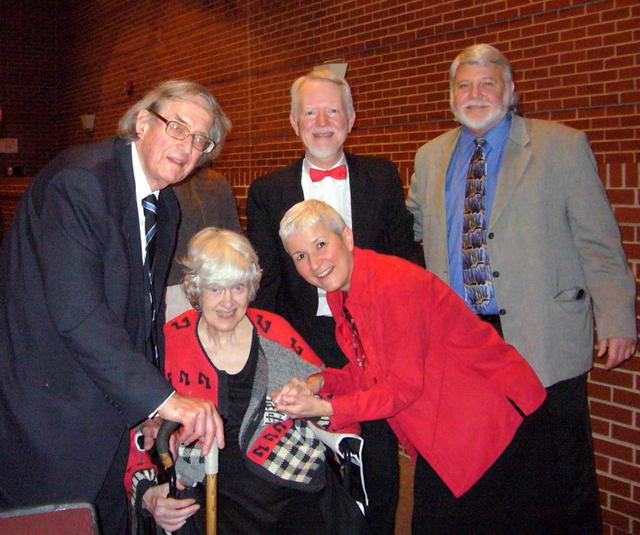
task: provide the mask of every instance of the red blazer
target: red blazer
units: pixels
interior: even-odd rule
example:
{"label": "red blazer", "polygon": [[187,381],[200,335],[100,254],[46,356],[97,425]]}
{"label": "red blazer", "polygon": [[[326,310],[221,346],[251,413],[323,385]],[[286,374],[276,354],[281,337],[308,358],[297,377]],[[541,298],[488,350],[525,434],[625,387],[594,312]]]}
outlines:
{"label": "red blazer", "polygon": [[[449,287],[429,272],[402,259],[356,248],[349,293],[333,292],[328,294],[328,301],[336,321],[336,336],[340,346],[351,362],[342,369],[326,369],[322,372],[325,382],[323,393],[332,393],[333,426],[338,428],[354,422],[386,418],[407,451],[415,457],[417,451],[433,468],[457,497],[470,488],[498,458],[510,442],[523,418],[510,400],[526,415],[535,411],[545,399],[546,391],[529,365],[515,349],[503,341],[492,327],[478,319]],[[347,306],[357,326],[366,357],[363,368],[356,363],[351,330],[345,319],[343,304]]]}

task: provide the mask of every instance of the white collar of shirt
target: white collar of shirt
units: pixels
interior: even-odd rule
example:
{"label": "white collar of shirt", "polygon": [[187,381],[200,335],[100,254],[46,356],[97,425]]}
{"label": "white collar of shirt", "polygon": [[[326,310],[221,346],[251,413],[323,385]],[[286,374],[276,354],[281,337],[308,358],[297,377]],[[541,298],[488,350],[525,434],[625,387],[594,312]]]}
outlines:
{"label": "white collar of shirt", "polygon": [[152,193],[158,198],[159,192],[152,192],[152,191],[145,174],[140,161],[135,142],[131,142],[132,152],[132,162],[134,178],[136,198],[136,203],[138,215],[142,261],[144,265],[146,255],[145,232],[145,221],[144,212],[142,206],[142,200]]}
{"label": "white collar of shirt", "polygon": [[[320,200],[325,202],[334,208],[343,218],[348,227],[352,227],[350,185],[350,176],[345,154],[343,153],[341,157],[332,168],[342,165],[345,165],[347,172],[347,176],[345,180],[338,180],[328,177],[318,182],[312,182],[310,176],[310,168],[321,169],[320,167],[314,165],[305,157],[302,165],[301,180],[301,184],[305,200],[312,199]],[[317,316],[332,316],[330,309],[326,300],[326,292],[318,287],[318,305]]]}

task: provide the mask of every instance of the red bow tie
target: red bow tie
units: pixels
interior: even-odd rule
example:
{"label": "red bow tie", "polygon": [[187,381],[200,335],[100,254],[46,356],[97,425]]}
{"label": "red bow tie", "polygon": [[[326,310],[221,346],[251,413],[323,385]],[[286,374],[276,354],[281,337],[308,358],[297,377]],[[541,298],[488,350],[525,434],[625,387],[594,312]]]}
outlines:
{"label": "red bow tie", "polygon": [[323,170],[312,168],[310,168],[310,177],[312,182],[317,182],[321,181],[328,176],[333,178],[337,180],[342,180],[346,179],[347,175],[345,165],[341,165],[329,170]]}

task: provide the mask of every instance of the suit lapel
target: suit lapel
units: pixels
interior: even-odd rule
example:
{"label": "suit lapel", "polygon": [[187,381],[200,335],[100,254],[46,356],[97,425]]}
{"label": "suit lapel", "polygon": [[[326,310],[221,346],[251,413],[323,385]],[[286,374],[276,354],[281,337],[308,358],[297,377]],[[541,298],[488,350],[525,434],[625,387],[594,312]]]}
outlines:
{"label": "suit lapel", "polygon": [[286,171],[282,178],[282,188],[281,192],[282,198],[282,205],[283,209],[281,215],[292,206],[304,200],[304,195],[301,182],[301,177],[303,158],[301,158],[298,162],[290,166]]}
{"label": "suit lapel", "polygon": [[505,146],[501,165],[489,224],[489,228],[492,228],[499,218],[508,203],[511,196],[523,177],[531,156],[531,151],[528,146],[530,139],[528,135],[524,121],[521,117],[513,115],[509,138]]}
{"label": "suit lapel", "polygon": [[122,140],[118,140],[117,150],[119,163],[122,173],[125,178],[125,184],[122,189],[121,203],[125,208],[121,231],[126,241],[131,271],[132,285],[130,297],[143,318],[140,325],[144,325],[144,340],[148,338],[150,332],[151,318],[151,309],[148,297],[149,291],[149,283],[144,271],[142,260],[142,247],[139,226],[139,217],[136,196],[130,144]]}
{"label": "suit lapel", "polygon": [[436,194],[430,195],[428,191],[426,197],[434,199],[434,210],[437,215],[439,222],[441,228],[447,229],[446,212],[446,201],[445,203],[446,194],[445,190],[446,186],[446,179],[449,165],[460,134],[460,127],[445,134],[442,140],[442,149],[429,164],[435,176],[434,185]]}
{"label": "suit lapel", "polygon": [[346,154],[346,158],[349,171],[349,183],[351,202],[351,207],[352,229],[356,236],[362,232],[362,229],[366,228],[373,217],[375,217],[374,210],[374,203],[371,202],[372,195],[375,195],[371,178],[367,172],[362,166],[357,156],[350,154]]}

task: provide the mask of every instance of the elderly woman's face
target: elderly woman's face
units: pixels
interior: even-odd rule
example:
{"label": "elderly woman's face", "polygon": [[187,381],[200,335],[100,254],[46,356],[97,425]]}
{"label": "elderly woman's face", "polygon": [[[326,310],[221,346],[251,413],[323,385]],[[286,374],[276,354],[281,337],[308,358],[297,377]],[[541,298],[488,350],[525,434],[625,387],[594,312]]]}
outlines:
{"label": "elderly woman's face", "polygon": [[228,288],[216,287],[203,290],[199,303],[203,319],[208,326],[219,331],[226,332],[234,330],[236,326],[244,317],[249,304],[249,290],[247,284],[239,284]]}

